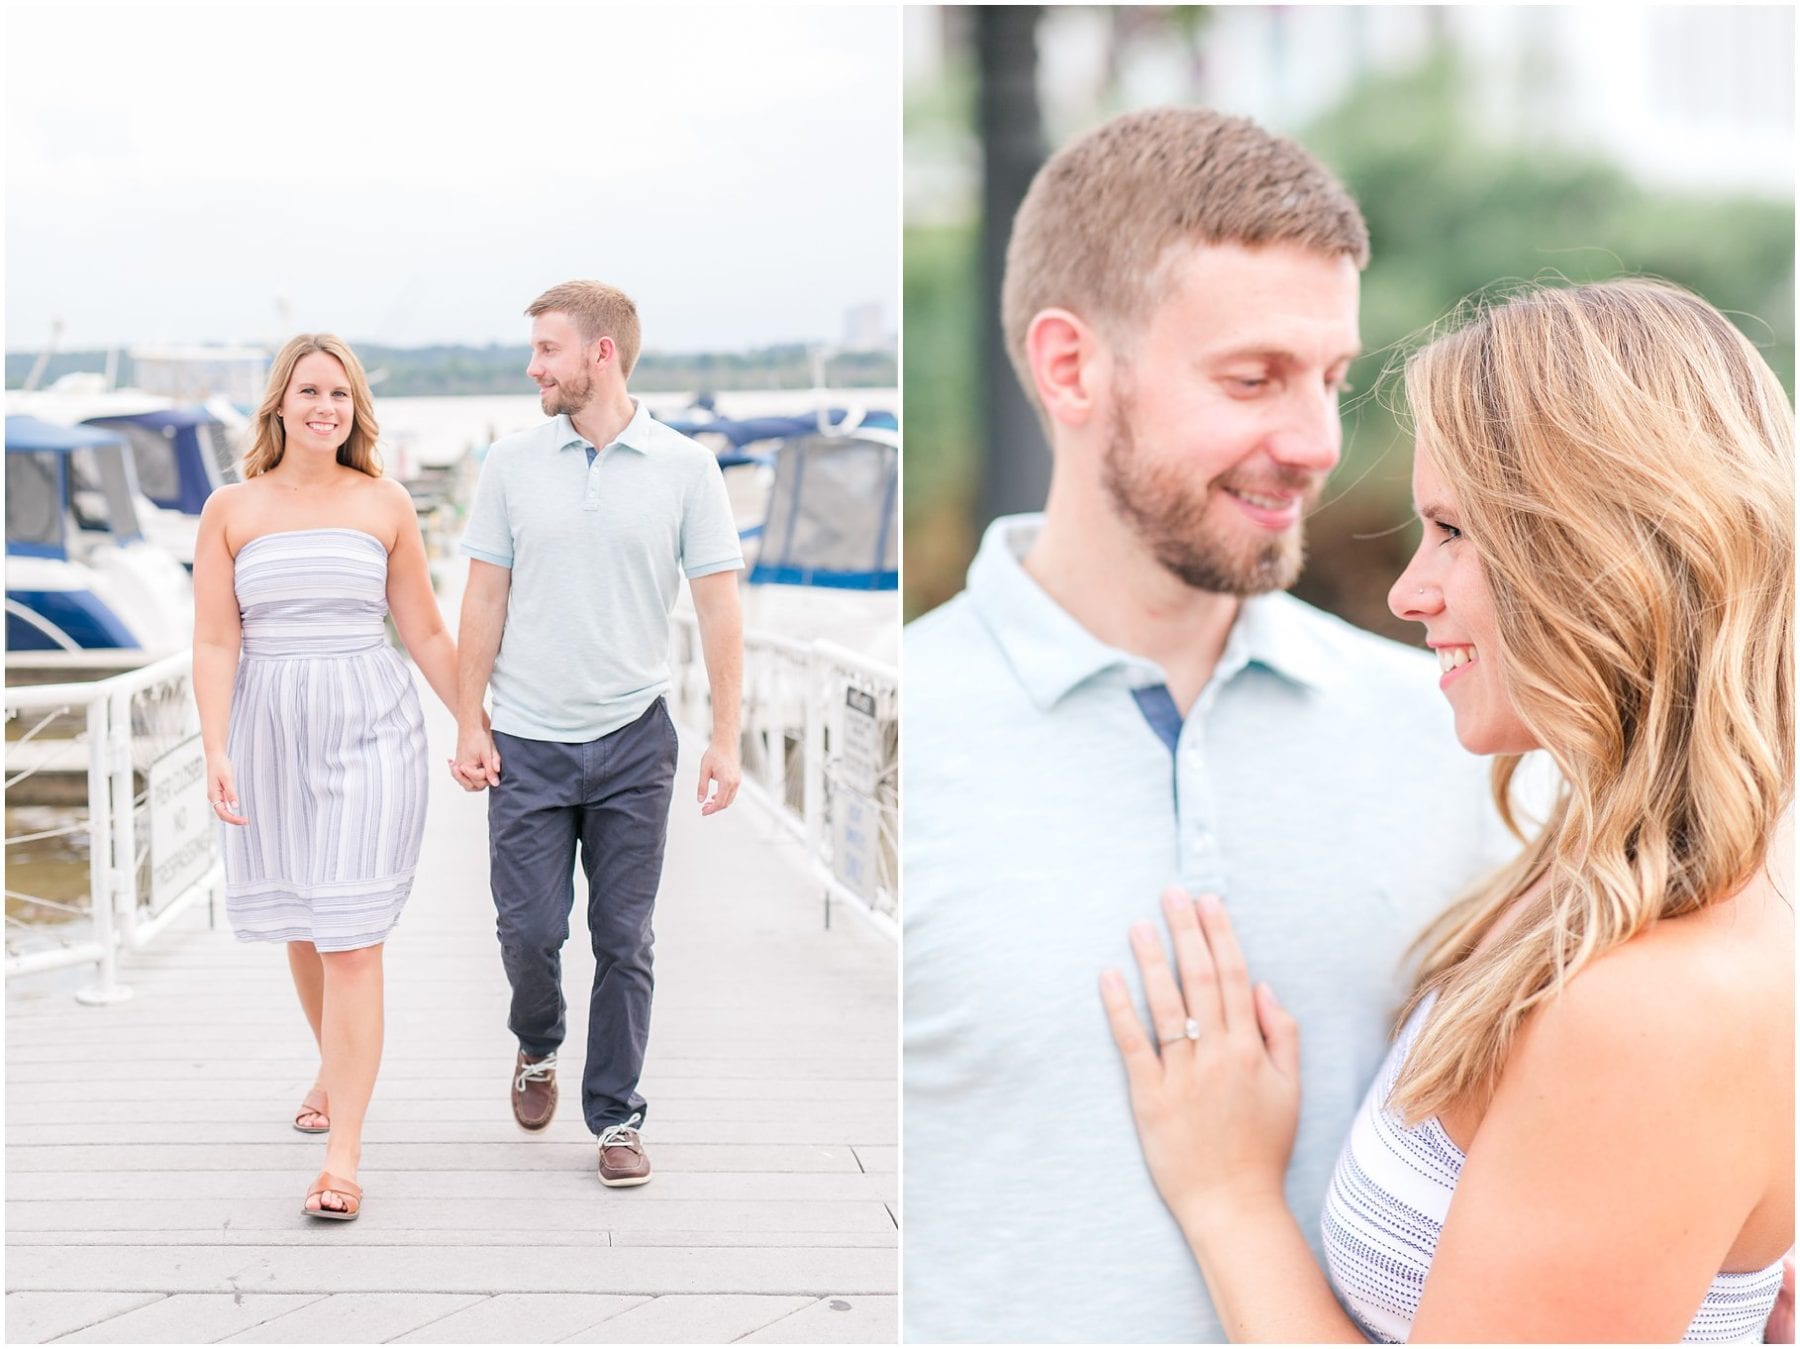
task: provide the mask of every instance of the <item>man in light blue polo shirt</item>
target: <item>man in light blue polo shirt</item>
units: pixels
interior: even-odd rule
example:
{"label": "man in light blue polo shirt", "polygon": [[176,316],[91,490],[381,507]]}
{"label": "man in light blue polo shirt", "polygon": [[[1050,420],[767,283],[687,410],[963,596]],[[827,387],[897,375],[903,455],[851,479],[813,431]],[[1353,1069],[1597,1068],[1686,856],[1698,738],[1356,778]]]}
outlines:
{"label": "man in light blue polo shirt", "polygon": [[1192,108],[1122,116],[1060,152],[1040,171],[1014,223],[1003,294],[1003,322],[1015,365],[1047,428],[1055,463],[1045,512],[996,520],[988,529],[962,595],[908,627],[904,655],[906,1338],[910,1341],[1199,1341],[1224,1339],[1197,1267],[1147,1175],[1095,979],[1102,967],[1127,964],[1127,930],[1170,884],[1223,897],[1254,977],[1268,981],[1303,1028],[1304,1107],[1288,1185],[1292,1209],[1314,1228],[1335,1159],[1384,1049],[1406,947],[1433,913],[1506,846],[1487,800],[1484,764],[1459,750],[1429,657],[1361,632],[1280,592],[1299,575],[1301,520],[1340,454],[1339,390],[1358,345],[1358,287],[1368,236],[1356,204],[1307,152],[1244,121]]}
{"label": "man in light blue polo shirt", "polygon": [[[669,618],[684,574],[692,592],[712,697],[713,735],[702,759],[696,795],[703,816],[730,806],[737,789],[742,640],[736,573],[744,563],[718,463],[706,448],[654,421],[625,388],[641,342],[636,307],[621,291],[594,281],[574,281],[552,288],[531,304],[533,358],[528,370],[551,422],[496,442],[488,454],[461,549],[472,560],[461,616],[459,742],[453,773],[467,789],[489,789],[491,878],[500,946],[512,993],[509,1027],[520,1043],[509,1086],[515,1120],[528,1131],[547,1127],[557,1104],[556,1055],[566,1030],[559,953],[567,936],[577,850],[589,883],[588,922],[596,958],[581,1099],[586,1122],[599,1141],[598,1178],[609,1187],[644,1184],[652,1172],[638,1129],[648,1109],[638,1089],[651,1011],[652,912],[661,872],[677,747],[664,697],[669,687]],[[483,698],[492,685],[492,733],[482,726]]]}

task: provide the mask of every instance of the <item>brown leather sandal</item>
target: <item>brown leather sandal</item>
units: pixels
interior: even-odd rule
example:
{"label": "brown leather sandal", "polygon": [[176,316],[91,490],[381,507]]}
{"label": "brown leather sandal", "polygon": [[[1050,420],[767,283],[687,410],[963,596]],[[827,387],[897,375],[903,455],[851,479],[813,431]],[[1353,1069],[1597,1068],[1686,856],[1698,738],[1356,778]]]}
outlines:
{"label": "brown leather sandal", "polygon": [[[350,1221],[359,1217],[362,1188],[354,1182],[345,1181],[322,1170],[305,1197],[309,1201],[316,1196],[321,1196],[321,1206],[315,1208],[303,1201],[302,1214],[309,1217],[340,1221]],[[329,1191],[349,1201],[351,1206],[343,1210],[323,1208],[322,1194]]]}
{"label": "brown leather sandal", "polygon": [[[327,1111],[328,1097],[323,1089],[315,1086],[305,1095],[300,1109],[295,1116],[293,1126],[297,1131],[308,1134],[324,1134],[330,1132],[330,1124]],[[320,1117],[327,1121],[322,1125],[302,1125],[301,1120],[310,1115]]]}

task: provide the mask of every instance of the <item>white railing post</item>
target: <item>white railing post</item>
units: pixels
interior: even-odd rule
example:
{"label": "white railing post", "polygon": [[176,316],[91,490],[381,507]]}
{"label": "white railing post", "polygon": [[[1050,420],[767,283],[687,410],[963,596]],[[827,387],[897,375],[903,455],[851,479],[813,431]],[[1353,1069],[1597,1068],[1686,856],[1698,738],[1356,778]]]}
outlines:
{"label": "white railing post", "polygon": [[96,983],[77,991],[76,1000],[92,1006],[122,1002],[131,996],[130,990],[116,983],[118,944],[114,926],[114,861],[111,810],[111,785],[110,698],[94,697],[87,705],[87,732],[89,744],[88,780],[91,916],[99,952]]}
{"label": "white railing post", "polygon": [[109,700],[110,733],[109,738],[113,816],[112,833],[113,880],[112,893],[123,947],[134,948],[137,943],[138,906],[135,825],[135,798],[132,753],[132,693],[128,688],[114,691]]}

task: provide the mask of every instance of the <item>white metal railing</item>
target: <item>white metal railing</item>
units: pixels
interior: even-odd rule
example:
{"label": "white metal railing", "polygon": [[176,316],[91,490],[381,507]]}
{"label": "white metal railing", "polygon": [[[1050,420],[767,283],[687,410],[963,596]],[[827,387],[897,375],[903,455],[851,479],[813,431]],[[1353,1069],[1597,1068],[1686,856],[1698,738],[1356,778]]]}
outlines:
{"label": "white metal railing", "polygon": [[[11,807],[33,790],[18,785],[39,776],[39,786],[85,771],[85,804],[68,806],[69,822],[9,835],[5,977],[91,963],[97,967],[96,981],[75,994],[84,1003],[109,1003],[131,996],[117,981],[118,952],[144,948],[200,897],[215,898],[223,882],[211,816],[187,822],[199,875],[174,893],[158,895],[151,869],[165,859],[152,857],[151,769],[171,753],[197,754],[198,718],[191,687],[191,652],[183,651],[139,669],[98,681],[6,688],[4,695],[8,737],[5,783]],[[27,893],[15,862],[15,847],[59,836],[75,837],[85,832],[88,844],[88,885],[86,906]],[[88,926],[69,921],[49,927],[14,914],[13,907],[78,915],[85,906]]]}
{"label": "white metal railing", "polygon": [[[741,790],[804,844],[811,868],[829,901],[846,901],[870,916],[878,928],[899,938],[898,837],[898,671],[827,640],[805,642],[772,634],[746,632],[741,748],[744,776]],[[673,626],[671,707],[677,721],[702,734],[710,732],[710,695],[696,619],[677,614]]]}

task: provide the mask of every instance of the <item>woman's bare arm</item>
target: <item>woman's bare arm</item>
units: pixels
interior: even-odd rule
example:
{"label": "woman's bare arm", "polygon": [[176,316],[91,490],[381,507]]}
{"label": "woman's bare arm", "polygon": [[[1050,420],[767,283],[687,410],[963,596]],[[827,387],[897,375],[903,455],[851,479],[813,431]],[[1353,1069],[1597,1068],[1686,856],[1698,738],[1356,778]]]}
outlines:
{"label": "woman's bare arm", "polygon": [[240,614],[234,586],[234,560],[227,542],[226,527],[239,487],[232,485],[216,489],[206,500],[198,526],[193,577],[195,614],[192,681],[208,768],[208,797],[218,818],[240,825],[248,822],[238,811],[233,767],[225,756],[230,713],[241,644]]}
{"label": "woman's bare arm", "polygon": [[403,644],[434,692],[454,716],[457,710],[457,654],[432,586],[422,536],[410,494],[398,482],[382,480],[394,524],[396,541],[389,557],[387,592],[388,606]]}

